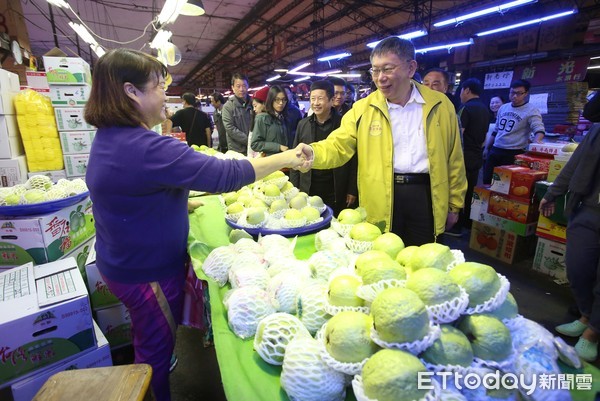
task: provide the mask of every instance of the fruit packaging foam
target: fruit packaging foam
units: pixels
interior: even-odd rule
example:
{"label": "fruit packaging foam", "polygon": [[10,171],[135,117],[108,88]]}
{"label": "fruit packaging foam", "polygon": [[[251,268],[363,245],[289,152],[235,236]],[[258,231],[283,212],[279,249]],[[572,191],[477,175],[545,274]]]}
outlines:
{"label": "fruit packaging foam", "polygon": [[498,273],[501,284],[500,288],[494,297],[483,303],[470,308],[465,309],[464,314],[470,314],[468,315],[484,313],[495,310],[504,302],[510,289],[510,283],[506,277]]}
{"label": "fruit packaging foam", "polygon": [[337,371],[351,376],[360,374],[364,365],[369,358],[365,358],[363,361],[356,363],[341,362],[332,357],[326,349],[325,344],[324,325],[316,334],[316,340],[318,341],[320,348],[320,355],[322,360],[331,368]]}
{"label": "fruit packaging foam", "polygon": [[[365,395],[361,375],[356,375],[352,381],[352,387],[357,401],[377,401],[370,398]],[[440,393],[441,391],[439,383],[435,380],[432,381],[434,388],[427,393],[424,397],[417,401],[435,401],[440,400]]]}
{"label": "fruit packaging foam", "polygon": [[365,285],[360,286],[357,290],[357,295],[361,298],[368,302],[372,303],[378,294],[384,290],[388,288],[404,288],[407,280],[389,279],[386,280],[382,280],[373,284]]}
{"label": "fruit packaging foam", "polygon": [[383,348],[404,350],[416,356],[431,346],[441,335],[441,330],[439,326],[430,321],[429,324],[429,330],[427,335],[421,339],[412,342],[400,343],[391,343],[382,340],[376,330],[372,326],[370,335],[372,340],[378,345]]}
{"label": "fruit packaging foam", "polygon": [[430,318],[434,323],[443,324],[453,322],[458,319],[468,306],[469,298],[468,294],[463,288],[459,286],[460,290],[460,296],[437,305],[425,305]]}

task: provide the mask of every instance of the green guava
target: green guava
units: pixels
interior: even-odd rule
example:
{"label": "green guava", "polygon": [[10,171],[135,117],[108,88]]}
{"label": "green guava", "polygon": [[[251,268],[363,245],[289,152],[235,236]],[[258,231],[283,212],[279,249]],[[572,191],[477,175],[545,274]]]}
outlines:
{"label": "green guava", "polygon": [[320,218],[320,212],[315,208],[311,206],[307,206],[301,210],[303,217],[305,217],[308,222],[314,221]]}
{"label": "green guava", "polygon": [[299,210],[307,206],[307,199],[305,196],[301,195],[296,195],[296,196],[292,198],[289,202],[290,209],[291,208]]}
{"label": "green guava", "polygon": [[399,252],[405,247],[404,243],[401,238],[397,235],[391,232],[387,232],[376,238],[373,242],[372,250],[380,250],[385,252],[389,254],[392,259],[395,259]]}
{"label": "green guava", "polygon": [[414,252],[420,247],[416,246],[409,246],[402,249],[397,255],[395,260],[408,270],[406,271],[408,272],[412,272],[412,269],[410,267],[410,261]]}
{"label": "green guava", "polygon": [[275,197],[280,195],[280,189],[277,185],[273,184],[266,184],[263,188],[263,192],[265,196],[271,197]]}
{"label": "green guava", "polygon": [[368,315],[360,312],[348,311],[338,313],[334,316],[326,323],[325,332],[325,348],[332,357],[338,361],[349,363],[358,363],[374,354],[380,348],[370,339],[370,333],[373,323],[372,318]]}
{"label": "green guava", "polygon": [[246,219],[247,223],[251,225],[255,225],[259,224],[263,222],[265,218],[265,209],[261,207],[252,207],[247,210]]}
{"label": "green guava", "polygon": [[238,202],[233,202],[233,203],[228,206],[227,206],[226,210],[227,214],[236,214],[241,213],[244,209],[244,207],[242,203]]}
{"label": "green guava", "polygon": [[518,306],[516,301],[511,293],[509,292],[504,302],[496,309],[487,313],[491,315],[496,317],[501,320],[510,319],[515,318],[518,314]]}
{"label": "green guava", "polygon": [[403,288],[387,288],[377,295],[371,306],[371,315],[373,316],[374,326],[383,341],[394,343],[412,342],[421,339],[427,335],[429,328],[429,317],[425,305],[417,295],[413,291]]}
{"label": "green guava", "polygon": [[239,240],[243,238],[253,239],[251,235],[245,231],[241,229],[234,229],[230,232],[229,236],[229,240],[231,244],[235,243]]}
{"label": "green guava", "polygon": [[383,251],[375,250],[370,250],[361,254],[356,258],[355,263],[355,270],[357,274],[362,276],[362,270],[374,261],[381,259],[386,260],[391,259],[388,254]]}
{"label": "green guava", "polygon": [[357,289],[361,284],[360,280],[354,276],[346,275],[340,275],[332,279],[329,284],[328,294],[329,304],[336,306],[344,306],[359,307],[364,305],[364,300],[356,295]]}
{"label": "green guava", "polygon": [[450,325],[441,325],[441,336],[434,342],[432,346],[426,349],[421,355],[422,359],[429,363],[439,365],[457,365],[467,367],[471,365],[473,361],[473,351],[469,340],[464,333]]}
{"label": "green guava", "polygon": [[288,205],[286,201],[283,199],[277,199],[271,203],[269,211],[272,213],[276,212],[280,210],[284,210],[288,209]]}
{"label": "green guava", "polygon": [[363,221],[363,219],[359,211],[358,211],[354,209],[343,209],[338,215],[337,220],[342,224],[355,224],[359,223]]}
{"label": "green guava", "polygon": [[454,256],[449,247],[438,243],[429,243],[420,246],[414,252],[409,262],[410,267],[413,272],[422,268],[436,268],[444,271],[450,263],[454,261]]}
{"label": "green guava", "polygon": [[493,316],[485,314],[466,315],[460,322],[458,327],[467,337],[471,343],[473,351],[475,357],[485,360],[498,361],[503,361],[509,357],[512,351],[512,338],[509,330],[500,320]]}
{"label": "green guava", "polygon": [[382,235],[380,229],[376,226],[370,223],[366,222],[359,222],[352,227],[349,234],[352,239],[359,241],[374,241],[378,237]]}
{"label": "green guava", "polygon": [[450,277],[446,272],[433,268],[423,268],[411,274],[408,278],[405,286],[416,293],[426,305],[437,305],[460,296],[460,288]]}
{"label": "green guava", "polygon": [[285,219],[288,220],[298,220],[303,218],[302,212],[300,210],[296,209],[291,209],[287,210],[284,216]]}
{"label": "green guava", "polygon": [[474,262],[464,262],[454,267],[449,273],[453,281],[465,289],[469,296],[469,307],[474,307],[487,301],[496,295],[501,286],[500,280],[495,270],[490,266]]}
{"label": "green guava", "polygon": [[360,269],[360,275],[365,285],[369,285],[384,280],[394,279],[398,280],[402,280],[406,279],[406,273],[404,269],[400,264],[388,257],[374,260]]}

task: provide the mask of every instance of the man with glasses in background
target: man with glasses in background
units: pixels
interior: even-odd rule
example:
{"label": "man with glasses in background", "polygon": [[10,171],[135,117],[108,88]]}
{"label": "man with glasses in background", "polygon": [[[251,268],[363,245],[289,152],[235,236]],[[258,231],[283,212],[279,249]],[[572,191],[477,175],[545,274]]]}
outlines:
{"label": "man with glasses in background", "polygon": [[486,144],[483,154],[485,161],[483,172],[483,185],[491,185],[494,166],[514,164],[514,157],[525,152],[530,142],[530,133],[534,134],[536,143],[541,143],[545,135],[545,129],[540,111],[533,105],[528,102],[528,95],[531,84],[525,80],[516,80],[511,83],[509,95],[510,103],[503,104],[498,111],[495,129]]}
{"label": "man with glasses in background", "polygon": [[328,77],[327,79],[334,85],[334,89],[333,106],[337,113],[342,116],[351,108],[346,104],[347,94],[346,80],[338,77]]}
{"label": "man with glasses in background", "polygon": [[300,170],[333,168],[345,164],[354,154],[358,154],[358,182],[360,205],[366,208],[368,221],[400,236],[407,245],[420,245],[436,241],[439,235],[456,223],[459,210],[463,207],[467,183],[457,117],[451,102],[444,94],[432,90],[412,80],[417,68],[414,45],[409,41],[395,37],[388,37],[377,44],[371,54],[371,75],[378,90],[355,103],[342,119],[341,127],[333,132],[325,140],[302,146],[302,154],[306,161]]}

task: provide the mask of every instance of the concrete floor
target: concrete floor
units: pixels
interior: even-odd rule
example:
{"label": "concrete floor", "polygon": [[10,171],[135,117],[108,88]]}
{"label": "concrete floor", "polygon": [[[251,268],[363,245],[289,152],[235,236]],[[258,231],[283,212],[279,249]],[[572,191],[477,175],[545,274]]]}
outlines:
{"label": "concrete floor", "polygon": [[[521,314],[540,323],[551,331],[556,325],[573,320],[574,316],[569,314],[568,308],[573,302],[568,286],[559,286],[546,276],[531,270],[532,258],[511,265],[505,264],[468,248],[468,231],[461,238],[445,237],[444,243],[454,249],[459,249],[463,251],[467,260],[489,264],[511,281],[511,292],[517,300]],[[172,401],[184,401],[199,400],[222,401],[226,400],[224,395],[214,348],[204,348],[202,344],[202,333],[198,330],[180,326],[177,335],[176,352],[179,358],[179,364],[171,375]],[[125,348],[113,353],[114,364],[131,363],[133,358],[131,348]],[[598,361],[595,366],[600,367]],[[575,340],[569,340],[571,344]]]}

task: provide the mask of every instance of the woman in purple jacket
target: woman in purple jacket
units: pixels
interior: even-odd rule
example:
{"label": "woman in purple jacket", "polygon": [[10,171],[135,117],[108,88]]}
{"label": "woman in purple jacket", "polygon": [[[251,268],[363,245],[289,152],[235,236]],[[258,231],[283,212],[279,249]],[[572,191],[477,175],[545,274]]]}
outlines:
{"label": "woman in purple jacket", "polygon": [[93,203],[97,234],[96,247],[98,268],[111,290],[129,310],[132,324],[135,362],[151,364],[153,371],[152,388],[158,401],[170,400],[169,377],[170,359],[174,349],[176,327],[181,318],[186,258],[186,246],[189,228],[187,205],[189,190],[215,193],[232,191],[285,167],[294,168],[303,162],[293,149],[270,157],[250,160],[222,160],[196,152],[185,144],[175,139],[157,134],[150,129],[165,119],[167,69],[153,57],[138,51],[127,49],[114,49],[100,58],[95,67],[91,94],[85,109],[85,120],[98,128],[91,150],[86,180]]}

